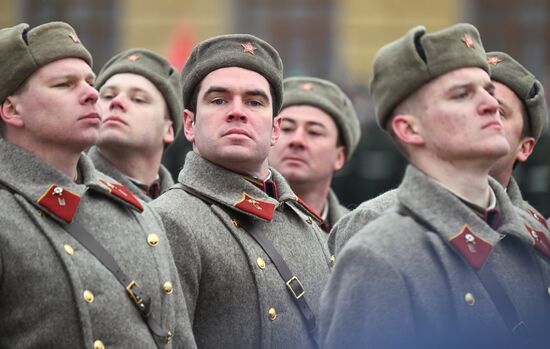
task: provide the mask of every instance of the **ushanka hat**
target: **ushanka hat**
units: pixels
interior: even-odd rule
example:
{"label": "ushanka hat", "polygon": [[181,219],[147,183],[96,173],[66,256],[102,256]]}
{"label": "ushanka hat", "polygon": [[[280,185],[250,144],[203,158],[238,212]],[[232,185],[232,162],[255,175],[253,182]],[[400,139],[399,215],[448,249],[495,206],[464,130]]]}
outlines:
{"label": "ushanka hat", "polygon": [[499,82],[510,88],[518,97],[523,103],[527,111],[528,117],[534,137],[538,140],[546,128],[548,123],[547,105],[546,103],[544,89],[541,83],[524,67],[518,62],[504,52],[491,52],[487,54],[487,60],[490,65],[491,71],[491,79]]}
{"label": "ushanka hat", "polygon": [[42,66],[60,59],[73,57],[83,59],[88,65],[92,66],[92,58],[90,54],[80,41],[74,30],[69,24],[62,22],[51,22],[32,28],[25,23],[0,30],[0,102],[2,102],[10,95],[35,71]]}
{"label": "ushanka hat", "polygon": [[283,89],[282,85],[283,75],[283,63],[277,51],[267,42],[252,35],[244,34],[231,34],[213,37],[200,43],[194,47],[182,70],[181,76],[183,89],[183,100],[184,108],[189,108],[191,99],[196,88],[205,76],[217,69],[229,67],[238,67],[256,72],[265,77],[270,84],[273,92],[273,104],[274,116],[279,112],[283,97]]}
{"label": "ushanka hat", "polygon": [[427,33],[425,27],[421,26],[414,27],[402,37],[382,47],[377,53],[374,60],[373,76],[370,85],[370,89],[378,125],[384,129],[396,106],[423,85],[432,80],[450,71],[467,67],[478,67],[490,73],[484,49],[477,29],[472,24],[460,23],[439,31]]}
{"label": "ushanka hat", "polygon": [[354,108],[351,101],[345,93],[336,85],[329,81],[312,77],[293,77],[283,80],[283,88],[284,94],[282,108],[298,105],[309,105],[320,109],[327,113],[336,123],[341,138],[346,149],[346,158],[349,159],[357,146],[361,135],[360,125]]}
{"label": "ushanka hat", "polygon": [[164,98],[172,121],[175,134],[177,135],[181,129],[182,123],[182,113],[183,109],[181,91],[180,76],[176,69],[172,67],[166,59],[156,53],[146,49],[140,48],[134,48],[120,53],[113,57],[103,66],[96,79],[95,85],[98,90],[114,75],[124,73],[128,73],[140,75],[146,78],[153,83],[160,92]]}

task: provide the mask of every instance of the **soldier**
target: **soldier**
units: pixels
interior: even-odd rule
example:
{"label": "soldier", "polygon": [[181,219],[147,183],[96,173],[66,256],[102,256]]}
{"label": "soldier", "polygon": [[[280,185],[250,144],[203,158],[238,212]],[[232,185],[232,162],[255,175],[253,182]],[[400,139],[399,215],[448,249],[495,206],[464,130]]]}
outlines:
{"label": "soldier", "polygon": [[323,218],[322,228],[328,233],[337,220],[350,211],[340,203],[330,187],[333,173],[341,169],[357,147],[360,136],[360,125],[351,101],[338,86],[329,81],[311,77],[286,78],[283,83],[284,93],[282,109],[279,115],[282,119],[281,126],[281,136],[270,152],[269,160],[271,165],[284,176],[295,193]]}
{"label": "soldier", "polygon": [[157,197],[174,184],[171,175],[161,162],[164,149],[173,142],[181,127],[182,114],[181,86],[178,73],[165,58],[151,51],[137,48],[125,51],[115,56],[104,65],[96,80],[96,87],[99,91],[99,108],[103,121],[100,129],[97,145],[91,148],[88,154],[98,170],[112,177],[132,191],[134,195],[147,202]]}
{"label": "soldier", "polygon": [[236,34],[215,37],[199,43],[193,50],[182,71],[184,115],[184,135],[194,145],[179,175],[179,185],[151,203],[160,214],[167,230],[180,275],[198,347],[213,348],[315,348],[316,318],[320,293],[327,279],[331,262],[325,244],[324,234],[316,224],[319,219],[297,197],[280,174],[268,166],[268,154],[280,131],[280,117],[273,119],[280,109],[282,101],[282,62],[276,50],[263,40],[250,35]]}
{"label": "soldier", "polygon": [[320,319],[322,348],[473,348],[492,347],[497,348],[546,347],[549,339],[550,295],[550,242],[547,231],[541,223],[513,205],[500,184],[488,175],[496,160],[510,152],[498,111],[498,102],[493,96],[494,86],[489,77],[489,67],[477,30],[469,24],[458,24],[437,32],[427,34],[424,27],[413,28],[405,36],[379,49],[375,59],[371,89],[378,124],[391,134],[410,162],[403,180],[397,191],[398,208],[379,217],[353,236],[343,248],[323,294]]}
{"label": "soldier", "polygon": [[[544,222],[543,216],[533,207],[523,199],[519,186],[512,176],[512,171],[519,162],[525,162],[531,154],[536,143],[547,127],[547,109],[543,86],[536,78],[519,63],[505,53],[499,52],[492,52],[487,54],[491,70],[491,78],[495,86],[495,95],[498,101],[504,132],[510,146],[510,151],[496,162],[491,169],[490,175],[504,186],[509,197],[514,205],[523,209],[539,221]],[[346,241],[369,222],[376,218],[385,211],[398,204],[397,195],[397,190],[392,190],[362,204],[351,214],[346,217],[334,227],[329,238],[329,250],[337,255]]]}
{"label": "soldier", "polygon": [[101,120],[96,108],[98,93],[93,87],[95,77],[91,69],[92,58],[71,27],[64,22],[52,22],[30,29],[26,23],[0,30],[0,90],[2,137],[0,141],[0,221],[3,227],[0,236],[0,348],[102,348],[106,347],[149,348],[195,347],[175,266],[160,218],[120,184],[95,170],[89,158],[81,152],[96,141]]}

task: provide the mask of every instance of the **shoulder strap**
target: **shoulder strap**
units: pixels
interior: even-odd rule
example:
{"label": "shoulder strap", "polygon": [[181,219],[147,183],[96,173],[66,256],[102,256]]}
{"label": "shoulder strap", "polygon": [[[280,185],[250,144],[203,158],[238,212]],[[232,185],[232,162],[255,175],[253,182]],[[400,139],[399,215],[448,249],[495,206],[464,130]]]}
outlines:
{"label": "shoulder strap", "polygon": [[[107,252],[103,246],[89,233],[80,225],[74,222],[66,224],[56,221],[70,234],[86,248],[91,253],[111,272],[127,291],[129,296],[137,308],[152,334],[158,348],[162,348],[167,343],[171,340],[172,336],[171,332],[161,328],[159,324],[153,319],[151,310],[150,297],[146,296],[135,281],[130,279],[122,270],[112,255]],[[0,182],[0,188],[5,189],[12,194],[16,193],[15,191]]]}
{"label": "shoulder strap", "polygon": [[[513,335],[519,347],[524,347],[527,345],[529,338],[528,330],[524,322],[520,319],[519,314],[515,306],[489,266],[485,263],[480,269],[475,271],[482,284],[490,296],[498,311],[501,317]],[[431,230],[435,231],[437,230],[426,221],[420,218],[409,209],[400,203],[397,210],[400,215],[412,217],[415,221]]]}
{"label": "shoulder strap", "polygon": [[[284,259],[266,236],[261,231],[257,229],[257,225],[253,224],[249,218],[239,220],[241,226],[260,246],[269,257],[281,277],[285,283],[288,290],[293,300],[297,306],[306,323],[310,336],[318,346],[316,331],[317,329],[315,315],[308,304],[305,297],[305,290],[301,282],[296,275],[292,272]],[[212,199],[191,191],[180,183],[169,189],[180,189],[200,199],[210,206],[217,204]],[[226,210],[218,204],[217,206]]]}

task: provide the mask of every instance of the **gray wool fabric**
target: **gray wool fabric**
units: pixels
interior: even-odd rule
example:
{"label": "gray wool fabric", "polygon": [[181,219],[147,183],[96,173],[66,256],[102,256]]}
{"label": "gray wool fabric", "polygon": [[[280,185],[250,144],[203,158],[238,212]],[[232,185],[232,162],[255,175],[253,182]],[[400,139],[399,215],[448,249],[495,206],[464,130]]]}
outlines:
{"label": "gray wool fabric", "polygon": [[180,76],[177,70],[162,56],[152,51],[142,48],[134,48],[122,52],[111,58],[101,69],[96,79],[95,85],[98,90],[115,74],[126,73],[136,74],[144,77],[153,83],[160,92],[164,98],[172,121],[175,135],[178,135],[182,126],[182,115],[183,107]]}
{"label": "gray wool fabric", "polygon": [[[124,174],[115,167],[109,160],[104,157],[96,146],[92,146],[88,151],[88,155],[97,170],[107,175],[123,185],[131,191],[137,197],[145,202],[150,202],[152,199],[145,193]],[[169,171],[161,164],[158,173],[161,187],[159,192],[163,193],[167,191],[170,187],[174,185],[174,181]]]}
{"label": "gray wool fabric", "polygon": [[0,29],[0,102],[2,102],[11,94],[35,71],[42,66],[60,59],[73,57],[83,59],[88,65],[92,66],[92,58],[90,54],[80,41],[74,30],[69,24],[62,22],[51,22],[31,28],[25,22],[12,27]]}
{"label": "gray wool fabric", "polygon": [[274,116],[280,111],[283,95],[283,64],[278,52],[270,44],[255,36],[247,34],[231,34],[217,36],[201,42],[195,46],[183,67],[181,75],[183,90],[183,102],[184,108],[189,108],[191,98],[196,88],[206,75],[215,70],[228,67],[238,67],[254,71],[265,77],[272,87],[273,93],[273,104]]}
{"label": "gray wool fabric", "polygon": [[[80,196],[80,200],[74,221],[81,225],[109,251],[126,274],[135,281],[151,298],[152,316],[173,333],[175,338],[164,348],[194,348],[195,346],[180,284],[168,241],[159,216],[146,206],[142,213],[132,205],[112,194],[100,181],[114,182],[110,178],[96,171],[88,157],[83,154],[79,160],[78,167],[82,184],[77,184],[57,170],[25,150],[0,139],[0,221],[3,227],[0,231],[0,304],[0,348],[93,348],[95,341],[100,340],[108,347],[156,348],[150,332],[125,289],[101,262],[63,228],[57,215],[37,203],[44,193],[54,184]],[[146,242],[151,233],[157,234],[160,241],[155,247]],[[173,283],[173,292],[169,295],[163,291],[163,284],[168,281]],[[87,303],[83,295],[86,290],[94,294],[93,301]]]}
{"label": "gray wool fabric", "polygon": [[374,58],[373,75],[370,84],[370,89],[375,111],[377,123],[382,129],[386,129],[387,122],[396,107],[417,89],[426,83],[452,70],[467,67],[478,67],[490,73],[483,46],[477,29],[470,24],[460,23],[433,33],[427,33],[425,27],[421,26],[414,27],[402,37],[386,45],[379,50]]}
{"label": "gray wool fabric", "polygon": [[[273,244],[302,283],[306,291],[305,296],[314,314],[318,314],[320,293],[328,278],[331,262],[326,247],[324,234],[315,223],[305,209],[297,203],[297,198],[281,175],[271,168],[272,178],[277,185],[279,200],[268,197],[265,193],[240,175],[213,164],[194,152],[189,152],[179,178],[179,184],[191,191],[212,200],[211,204],[181,189],[173,188],[150,204],[160,214],[167,230],[182,283],[197,345],[204,348],[316,348],[309,336],[302,316],[291,298],[284,282],[265,252],[243,228],[239,222],[251,219]],[[258,201],[271,203],[276,205],[272,221],[265,220],[237,208],[234,204],[242,200],[245,193]],[[272,307],[277,316],[270,320],[269,311]],[[265,266],[259,263],[259,258],[265,262]]]}
{"label": "gray wool fabric", "polygon": [[337,223],[332,228],[328,240],[328,246],[330,253],[337,256],[346,242],[354,235],[365,226],[398,204],[397,195],[397,189],[392,189],[362,203],[352,211],[339,219]]}
{"label": "gray wool fabric", "polygon": [[299,105],[308,105],[318,108],[322,110],[332,117],[337,126],[341,138],[346,148],[346,159],[349,159],[355,150],[360,140],[361,132],[359,121],[352,103],[348,96],[335,84],[329,81],[313,77],[304,77],[294,77],[283,79],[283,85],[284,93],[282,109],[292,106]]}
{"label": "gray wool fabric", "polygon": [[352,237],[339,254],[328,284],[323,291],[320,318],[321,348],[498,348],[517,348],[518,346],[474,269],[450,242],[466,227],[477,237],[474,253],[482,253],[482,241],[493,247],[483,267],[491,269],[517,309],[523,321],[527,324],[532,348],[544,348],[548,342],[548,281],[550,277],[550,263],[548,257],[533,246],[532,229],[548,238],[550,234],[543,225],[512,205],[502,187],[493,178],[488,181],[495,193],[502,220],[500,226],[495,230],[450,192],[414,167],[410,165],[398,190],[398,202],[407,209],[408,213],[391,212],[379,217]]}
{"label": "gray wool fabric", "polygon": [[518,97],[523,103],[527,111],[528,116],[533,134],[536,140],[538,140],[548,125],[548,113],[544,89],[542,84],[537,80],[535,76],[531,73],[522,65],[507,54],[502,52],[489,52],[487,55],[487,60],[490,65],[491,71],[491,78],[509,87]]}

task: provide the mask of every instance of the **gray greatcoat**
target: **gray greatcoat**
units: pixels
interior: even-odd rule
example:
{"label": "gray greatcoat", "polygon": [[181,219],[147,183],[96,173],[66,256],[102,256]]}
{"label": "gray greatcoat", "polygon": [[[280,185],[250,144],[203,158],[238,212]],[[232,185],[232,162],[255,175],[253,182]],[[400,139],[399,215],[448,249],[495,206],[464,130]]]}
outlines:
{"label": "gray greatcoat", "polygon": [[[305,296],[314,313],[318,314],[320,293],[328,278],[331,263],[324,237],[309,211],[297,202],[297,198],[281,175],[271,168],[272,178],[277,185],[279,200],[275,200],[239,175],[207,161],[194,152],[189,152],[178,181],[189,190],[213,201],[213,205],[181,189],[171,189],[151,204],[160,214],[164,222],[172,247],[184,290],[197,346],[203,348],[313,348],[314,344],[309,336],[302,318],[282,279],[264,251],[242,227],[239,220],[251,220],[271,241],[303,284],[306,291]],[[257,215],[270,212],[268,205],[275,205],[272,220]],[[253,209],[255,204],[262,209]]]}
{"label": "gray greatcoat", "polygon": [[332,189],[330,189],[327,196],[328,212],[326,219],[327,223],[328,223],[329,227],[333,227],[339,219],[351,211],[339,202],[338,198]]}
{"label": "gray greatcoat", "polygon": [[353,236],[340,253],[329,282],[322,296],[320,329],[322,348],[518,348],[492,300],[474,270],[476,263],[481,261],[492,270],[518,310],[520,316],[528,328],[534,348],[547,348],[550,340],[550,275],[548,233],[540,223],[513,206],[500,184],[490,178],[490,184],[496,195],[498,206],[502,213],[502,224],[495,230],[450,192],[414,167],[409,166],[398,190],[398,200],[406,212],[394,210],[379,217]]}
{"label": "gray greatcoat", "polygon": [[[123,185],[142,200],[149,203],[152,199],[147,195],[125,175],[120,171],[107,159],[102,155],[96,146],[92,146],[88,152],[88,155],[97,170],[107,175]],[[160,192],[163,193],[174,185],[174,181],[169,171],[161,164],[158,172],[160,183]]]}
{"label": "gray greatcoat", "polygon": [[[97,239],[112,255],[129,277],[136,280],[139,285],[151,298],[153,317],[174,334],[174,339],[166,348],[195,348],[190,325],[186,320],[186,309],[169,245],[159,217],[148,207],[138,210],[141,205],[113,194],[105,183],[113,183],[112,179],[96,171],[88,157],[83,154],[78,164],[80,184],[76,184],[60,172],[25,150],[0,139],[0,221],[2,225],[0,232],[0,348],[93,348],[95,341],[102,341],[107,348],[156,348],[152,336],[125,289],[107,269],[63,228],[59,222],[71,218],[71,207],[78,207],[73,219]],[[148,245],[148,233],[158,235],[160,242],[155,246]],[[173,290],[170,294],[163,291],[166,282],[172,282]],[[62,196],[54,194],[54,187],[63,187]],[[74,193],[81,198],[77,206],[73,206]],[[48,199],[52,205],[42,206]]]}

